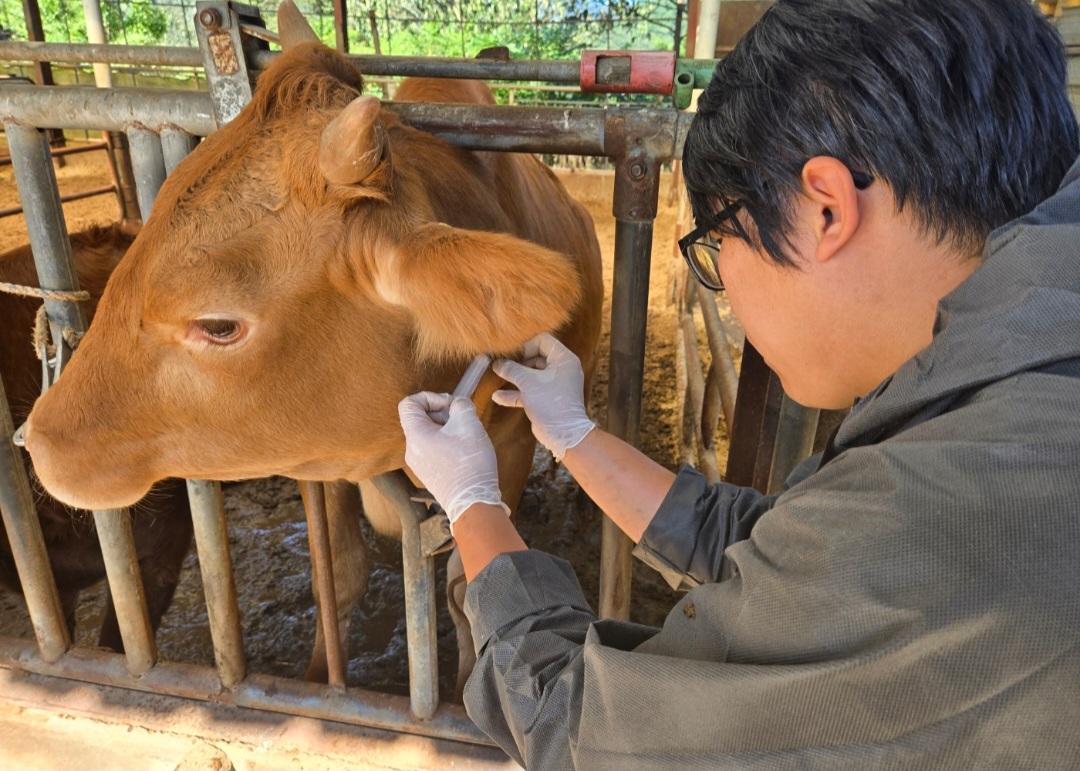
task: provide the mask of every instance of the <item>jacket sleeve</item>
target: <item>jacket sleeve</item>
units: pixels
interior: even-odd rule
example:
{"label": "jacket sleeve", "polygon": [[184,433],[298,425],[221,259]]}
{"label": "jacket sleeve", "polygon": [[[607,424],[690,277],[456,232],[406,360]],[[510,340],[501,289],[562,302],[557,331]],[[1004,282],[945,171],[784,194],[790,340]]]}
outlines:
{"label": "jacket sleeve", "polygon": [[684,467],[678,474],[674,483],[634,551],[634,555],[658,572],[672,588],[685,590],[721,580],[731,574],[724,555],[727,547],[748,537],[755,523],[774,503],[777,496],[765,496],[753,489],[726,484],[709,485],[702,474],[690,467]]}

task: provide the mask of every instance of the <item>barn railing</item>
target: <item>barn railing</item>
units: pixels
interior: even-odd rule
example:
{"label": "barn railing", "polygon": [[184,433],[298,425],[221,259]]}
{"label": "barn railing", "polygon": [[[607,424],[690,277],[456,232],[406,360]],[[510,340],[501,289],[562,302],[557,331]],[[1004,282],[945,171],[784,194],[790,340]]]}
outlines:
{"label": "barn railing", "polygon": [[[23,642],[0,638],[0,664],[63,677],[477,743],[489,743],[458,707],[438,704],[433,556],[420,524],[427,512],[409,501],[408,483],[399,472],[377,480],[386,495],[397,500],[404,531],[403,548],[410,675],[410,699],[345,688],[342,676],[330,687],[247,673],[219,483],[191,480],[189,493],[215,651],[216,669],[157,661],[127,518],[117,511],[95,513],[126,651],[126,666],[117,655],[71,648],[18,450],[11,442],[11,420],[6,400],[0,398],[0,500],[38,642],[37,651]],[[533,108],[386,103],[404,122],[470,149],[606,156],[614,161],[615,258],[612,282],[608,430],[633,444],[637,444],[644,365],[651,248],[662,164],[680,156],[691,115],[669,108],[618,107],[602,109]],[[205,136],[233,117],[251,96],[247,53],[260,50],[239,34],[241,19],[234,4],[199,2],[199,15],[213,9],[220,26],[231,28],[232,64],[223,70],[214,62],[230,57],[217,42],[212,55],[205,35],[199,35],[211,93],[132,88],[113,89],[0,86],[0,117],[7,134],[42,288],[75,291],[78,287],[44,127],[120,131],[128,136],[142,214],[148,214],[166,174]],[[630,612],[630,541],[606,518],[602,534],[600,615],[627,619]],[[48,299],[45,304],[56,341],[65,327],[81,332],[86,322],[77,303]],[[739,409],[767,382],[768,370],[749,378],[745,368],[740,382]],[[313,543],[314,572],[332,577],[326,549]],[[326,618],[338,616],[332,591],[321,594]],[[747,433],[731,453],[750,451],[759,437]],[[309,520],[309,537],[325,531],[325,522]],[[461,74],[436,62],[439,73]],[[338,637],[327,633],[327,646],[337,646]],[[59,360],[71,355],[61,341]],[[488,71],[468,70],[484,78],[495,77]]]}

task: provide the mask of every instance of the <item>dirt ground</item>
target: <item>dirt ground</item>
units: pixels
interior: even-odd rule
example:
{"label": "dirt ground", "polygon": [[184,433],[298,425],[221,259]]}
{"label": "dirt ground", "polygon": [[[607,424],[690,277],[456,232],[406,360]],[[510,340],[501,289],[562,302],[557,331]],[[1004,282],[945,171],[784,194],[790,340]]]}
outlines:
{"label": "dirt ground", "polygon": [[[251,671],[288,676],[302,676],[314,637],[314,614],[304,516],[296,485],[288,479],[274,478],[225,484],[224,495],[242,615],[245,646]],[[665,174],[653,244],[647,349],[640,445],[644,452],[672,470],[678,465],[677,411],[679,402],[675,381],[676,315],[671,301],[677,204],[669,192],[671,176]],[[408,690],[400,545],[376,535],[364,525],[371,554],[372,574],[366,597],[353,615],[349,643],[348,684],[401,694]],[[539,448],[519,512],[519,526],[529,545],[563,556],[573,564],[587,596],[595,602],[599,595],[600,514],[561,466],[557,468],[547,452]],[[213,656],[196,554],[189,554],[176,598],[156,637],[163,659],[213,665]],[[603,425],[606,408],[608,326],[615,223],[611,213],[612,176],[608,172],[560,172],[564,185],[592,214],[603,253],[607,292],[600,360],[590,404],[593,416]],[[677,596],[651,571],[635,561],[632,620],[651,625],[660,625]],[[57,174],[62,194],[109,183],[103,153],[76,154]],[[114,196],[101,196],[64,205],[70,231],[117,219],[118,209]],[[452,692],[456,662],[455,642],[440,580],[439,592],[440,680],[444,695]],[[29,637],[33,634],[20,598],[4,594],[0,598],[0,633]],[[78,644],[91,645],[103,607],[105,591],[87,592],[79,608]],[[27,242],[21,215],[0,220],[0,251]],[[11,166],[0,167],[0,209],[18,204]],[[734,321],[722,307],[734,340],[741,340]],[[726,438],[721,420],[721,469],[724,465]],[[445,559],[438,566],[443,577]]]}

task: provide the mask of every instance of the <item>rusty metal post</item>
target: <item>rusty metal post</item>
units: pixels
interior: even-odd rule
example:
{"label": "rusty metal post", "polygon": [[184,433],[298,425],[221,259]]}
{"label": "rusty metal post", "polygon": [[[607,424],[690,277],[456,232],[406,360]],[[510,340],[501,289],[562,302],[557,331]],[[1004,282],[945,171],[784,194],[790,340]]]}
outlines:
{"label": "rusty metal post", "polygon": [[5,391],[0,381],[0,510],[42,659],[50,663],[56,662],[70,646],[71,642],[24,466],[20,451],[12,442],[14,428]]}
{"label": "rusty metal post", "polygon": [[768,367],[753,345],[748,340],[744,347],[735,412],[731,433],[729,456],[725,479],[729,483],[747,487],[754,487],[762,492],[766,491],[773,458],[776,433],[783,393],[778,378]]}
{"label": "rusty metal post", "polygon": [[346,669],[341,647],[337,602],[325,498],[325,488],[322,482],[301,481],[305,489],[304,504],[312,562],[313,580],[318,586],[320,618],[325,640],[329,686],[345,689]]}
{"label": "rusty metal post", "polygon": [[[653,225],[658,209],[661,164],[675,155],[676,122],[673,113],[659,116],[653,110],[620,110],[607,121],[604,140],[606,152],[616,159],[613,211],[616,221],[615,250],[612,291],[607,430],[633,445],[638,441],[644,368]],[[600,616],[622,619],[629,618],[632,542],[605,516],[602,533]]]}
{"label": "rusty metal post", "polygon": [[433,716],[438,706],[438,670],[435,604],[435,581],[434,558],[424,555],[420,524],[429,515],[423,506],[410,500],[413,487],[405,473],[401,470],[376,476],[371,480],[378,490],[392,502],[401,519],[402,531],[403,576],[405,591],[411,710],[416,719],[425,720]]}
{"label": "rusty metal post", "polygon": [[[22,0],[28,41],[44,43],[45,39],[39,6],[37,0]],[[35,61],[34,66],[36,80],[40,86],[48,86],[55,85],[50,61]],[[65,138],[62,129],[50,128],[47,131],[50,146],[56,148],[65,147]],[[57,161],[57,165],[62,169],[65,163],[62,159]]]}
{"label": "rusty metal post", "polygon": [[130,128],[127,133],[141,214],[144,223],[148,220],[157,194],[166,177],[166,167],[164,159],[161,139],[156,133],[144,128]]}
{"label": "rusty metal post", "polygon": [[337,52],[348,53],[349,48],[348,37],[348,18],[346,4],[346,0],[331,0],[334,14],[335,38]]}
{"label": "rusty metal post", "polygon": [[246,674],[246,664],[243,646],[237,595],[232,568],[220,482],[200,480],[187,480],[187,489],[194,528],[194,532],[218,674],[223,688],[232,689],[243,680]]}

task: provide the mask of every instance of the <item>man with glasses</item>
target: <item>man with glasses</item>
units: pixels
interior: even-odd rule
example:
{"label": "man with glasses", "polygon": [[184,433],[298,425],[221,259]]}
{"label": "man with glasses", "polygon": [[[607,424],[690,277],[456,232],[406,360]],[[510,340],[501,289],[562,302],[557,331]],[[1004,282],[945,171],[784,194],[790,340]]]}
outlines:
{"label": "man with glasses", "polygon": [[[725,484],[710,486],[691,468],[673,474],[593,425],[585,410],[579,362],[550,335],[529,342],[521,362],[499,361],[495,370],[517,389],[497,392],[497,403],[525,408],[537,437],[637,545],[636,554],[686,593],[659,630],[595,618],[567,562],[526,548],[500,504],[494,453],[470,402],[427,393],[400,404],[410,466],[447,509],[470,583],[466,600],[480,660],[465,693],[469,713],[482,728],[526,767],[908,768],[913,767],[1074,767],[1080,757],[1080,322],[1080,175],[1078,130],[1067,98],[1062,41],[1027,0],[780,0],[721,63],[702,99],[684,148],[684,173],[697,228],[679,244],[697,279],[726,295],[750,339],[797,402],[820,408],[854,407],[821,455],[802,463],[776,497]],[[449,404],[450,420],[441,427],[428,414]]]}

